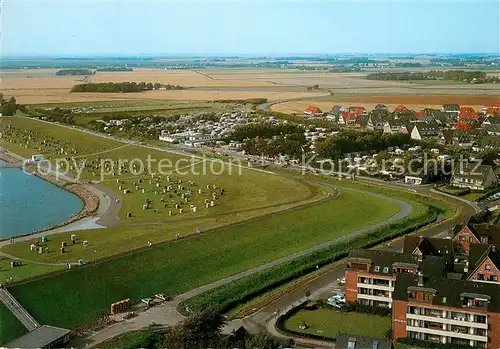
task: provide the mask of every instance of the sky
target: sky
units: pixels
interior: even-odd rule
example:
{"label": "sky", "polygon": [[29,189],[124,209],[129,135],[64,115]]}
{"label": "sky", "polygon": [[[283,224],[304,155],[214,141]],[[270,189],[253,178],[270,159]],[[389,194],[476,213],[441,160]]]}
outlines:
{"label": "sky", "polygon": [[498,53],[500,49],[500,1],[422,1],[414,0],[392,1],[245,1],[129,1],[122,0],[108,1],[67,0],[45,1],[1,0],[1,52],[3,56],[48,56],[165,55],[187,54],[200,55],[247,54],[251,55],[363,53],[455,53],[478,52]]}

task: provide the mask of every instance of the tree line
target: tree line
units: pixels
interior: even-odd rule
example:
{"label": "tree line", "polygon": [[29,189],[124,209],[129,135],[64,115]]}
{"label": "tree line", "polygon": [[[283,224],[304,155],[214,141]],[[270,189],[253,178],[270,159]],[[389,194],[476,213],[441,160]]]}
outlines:
{"label": "tree line", "polygon": [[486,73],[481,71],[472,71],[456,70],[442,71],[433,70],[426,72],[381,72],[368,74],[366,78],[370,80],[397,81],[408,81],[431,80],[438,80],[436,79],[455,81],[465,81],[470,82],[474,81],[479,82],[498,82],[500,79],[493,77],[488,77]]}
{"label": "tree line", "polygon": [[95,74],[95,72],[91,70],[87,69],[63,69],[56,72],[56,75],[62,76],[67,75],[91,75]]}
{"label": "tree line", "polygon": [[72,87],[71,92],[88,92],[107,93],[118,92],[129,93],[163,89],[172,90],[181,90],[185,88],[179,85],[175,85],[155,83],[147,82],[149,83],[142,82],[138,83],[134,82],[122,82],[118,83],[110,82],[105,83],[95,83],[79,84]]}
{"label": "tree line", "polygon": [[230,139],[244,142],[243,150],[248,154],[257,155],[263,155],[269,157],[275,157],[279,155],[285,155],[294,158],[300,158],[302,152],[302,148],[306,145],[307,141],[304,135],[305,129],[298,125],[287,123],[272,124],[262,123],[256,124],[248,124],[238,127],[232,134]]}
{"label": "tree line", "polygon": [[97,71],[108,72],[120,72],[129,71],[133,71],[133,69],[129,67],[121,66],[110,66],[108,67],[101,67],[97,69]]}
{"label": "tree line", "polygon": [[15,97],[11,97],[7,99],[6,100],[1,92],[0,94],[0,113],[4,116],[11,116],[15,114],[18,109],[22,109],[23,107],[17,104]]}

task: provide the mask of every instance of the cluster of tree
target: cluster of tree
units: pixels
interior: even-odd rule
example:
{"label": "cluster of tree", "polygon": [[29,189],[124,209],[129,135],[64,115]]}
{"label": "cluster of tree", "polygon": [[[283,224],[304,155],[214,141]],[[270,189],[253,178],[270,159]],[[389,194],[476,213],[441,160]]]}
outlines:
{"label": "cluster of tree", "polygon": [[245,348],[246,349],[271,349],[290,348],[294,346],[294,342],[290,339],[284,340],[278,340],[267,334],[251,335],[242,329],[234,332],[232,335],[226,336],[222,334],[222,329],[226,323],[223,315],[219,312],[212,309],[209,309],[202,312],[193,314],[181,323],[167,330],[164,335],[164,339],[161,348],[176,349],[204,349],[208,348],[221,349]]}
{"label": "cluster of tree", "polygon": [[378,152],[388,148],[397,146],[402,147],[409,144],[413,144],[414,142],[408,134],[382,134],[371,132],[360,132],[348,130],[345,130],[336,135],[325,138],[316,142],[316,152],[320,157],[335,160],[343,159],[344,154],[350,153],[367,152]]}
{"label": "cluster of tree", "polygon": [[129,67],[123,66],[109,66],[107,67],[101,67],[97,69],[97,71],[110,72],[118,72],[129,71],[133,71],[133,69]]}
{"label": "cluster of tree", "polygon": [[305,129],[295,124],[287,123],[279,123],[274,125],[267,123],[251,123],[249,124],[241,125],[235,129],[230,138],[234,140],[241,141],[248,139],[261,138],[268,139],[274,136],[280,136],[294,134],[303,134]]}
{"label": "cluster of tree", "polygon": [[339,128],[337,125],[333,125],[331,121],[322,118],[308,119],[303,119],[302,115],[288,114],[275,111],[267,110],[262,110],[258,109],[254,111],[258,115],[265,117],[274,117],[281,120],[298,124],[305,124],[309,126],[321,127],[327,129],[327,132],[335,131]]}
{"label": "cluster of tree", "polygon": [[51,110],[37,109],[32,110],[28,113],[34,116],[41,117],[48,121],[62,123],[70,125],[74,125],[75,121],[74,116],[71,110],[59,108],[55,108]]}
{"label": "cluster of tree", "polygon": [[87,69],[63,69],[56,72],[56,75],[62,76],[63,75],[91,75],[95,74],[95,72],[91,70]]}
{"label": "cluster of tree", "polygon": [[487,82],[496,82],[500,81],[497,77],[487,76],[486,72],[478,71],[470,71],[456,70],[442,71],[433,70],[426,72],[381,72],[369,74],[367,75],[367,79],[372,80],[395,81],[407,81],[430,80],[438,80],[436,79],[455,81],[462,81],[482,83]]}
{"label": "cluster of tree", "polygon": [[126,93],[139,92],[151,90],[155,89],[156,90],[163,88],[170,90],[178,90],[185,89],[181,86],[177,85],[165,85],[158,83],[154,84],[150,82],[147,83],[143,82],[138,83],[134,82],[123,82],[119,83],[110,82],[106,83],[97,83],[79,84],[72,87],[71,92],[102,92],[106,93],[111,92],[122,92]]}
{"label": "cluster of tree", "polygon": [[310,86],[307,87],[307,91],[311,91],[315,89],[319,89],[320,86],[318,84],[314,84],[316,85]]}
{"label": "cluster of tree", "polygon": [[16,101],[15,97],[10,97],[9,99],[5,99],[2,93],[0,93],[0,113],[5,116],[11,116],[15,114],[18,109],[21,109],[21,106],[18,105]]}
{"label": "cluster of tree", "polygon": [[300,133],[295,133],[282,136],[276,136],[271,139],[258,138],[247,140],[244,144],[243,149],[246,153],[254,155],[262,155],[273,158],[279,156],[279,155],[286,156],[293,159],[300,159],[302,155],[304,146],[307,142],[304,135]]}
{"label": "cluster of tree", "polygon": [[224,100],[215,100],[211,102],[226,103],[245,104],[250,104],[257,105],[265,103],[268,101],[267,98],[250,98],[248,99],[244,99],[230,100],[232,99]]}
{"label": "cluster of tree", "polygon": [[406,68],[421,67],[423,66],[423,64],[418,62],[397,62],[393,64],[396,67]]}

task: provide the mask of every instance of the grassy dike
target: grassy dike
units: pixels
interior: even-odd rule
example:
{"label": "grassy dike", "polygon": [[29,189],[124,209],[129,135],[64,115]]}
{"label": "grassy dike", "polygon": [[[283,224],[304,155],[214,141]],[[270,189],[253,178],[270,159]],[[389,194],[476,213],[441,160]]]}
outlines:
{"label": "grassy dike", "polygon": [[344,181],[332,181],[339,187],[359,188],[361,186],[370,187],[370,191],[392,196],[413,203],[414,210],[411,215],[388,226],[377,229],[371,232],[331,246],[304,257],[272,267],[263,271],[221,286],[194,297],[181,302],[177,310],[186,315],[188,310],[195,311],[203,309],[210,305],[217,305],[225,312],[243,307],[247,303],[260,297],[266,293],[316,270],[318,266],[322,267],[331,263],[345,258],[350,250],[361,248],[370,248],[386,241],[405,235],[434,222],[439,218],[447,219],[453,214],[453,210],[442,202],[422,196],[417,196],[394,189],[383,188],[372,185],[366,185]]}
{"label": "grassy dike", "polygon": [[[91,321],[97,313],[109,310],[109,303],[130,297],[134,302],[157,293],[181,293],[306,249],[337,238],[387,219],[398,212],[398,206],[390,201],[363,193],[345,191],[338,197],[317,203],[195,235],[188,238],[171,241],[105,261],[11,286],[9,290],[34,317],[44,323],[65,327],[71,327]],[[152,228],[139,226],[133,228],[139,230]],[[40,299],[51,300],[40,303]]]}

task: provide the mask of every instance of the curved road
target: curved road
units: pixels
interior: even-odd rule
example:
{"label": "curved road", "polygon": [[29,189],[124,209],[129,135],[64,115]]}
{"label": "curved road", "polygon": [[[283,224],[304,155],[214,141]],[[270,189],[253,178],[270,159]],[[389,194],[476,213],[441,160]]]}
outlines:
{"label": "curved road", "polygon": [[[182,300],[191,298],[207,291],[266,269],[307,255],[319,250],[324,249],[332,245],[391,223],[407,216],[412,212],[413,208],[411,205],[401,200],[379,194],[361,190],[348,188],[338,188],[332,184],[323,182],[321,183],[337,190],[349,191],[366,194],[379,198],[385,199],[395,203],[399,206],[399,211],[392,216],[378,223],[363,228],[351,233],[273,261],[264,264],[206,285],[195,288],[176,297],[174,300],[140,313],[136,317],[113,325],[91,336],[83,343],[73,343],[79,346],[89,345],[93,346],[120,334],[139,329],[149,326],[153,322],[157,324],[168,325],[172,326],[181,321],[184,317],[177,312],[177,307]],[[229,323],[228,329],[238,326],[239,321]]]}
{"label": "curved road", "polygon": [[[181,300],[195,296],[219,286],[262,270],[279,263],[278,261],[290,260],[308,252],[304,251],[296,254],[263,265],[187,292],[177,297],[172,301],[150,309],[136,317],[113,325],[89,337],[85,342],[75,343],[80,346],[89,345],[95,345],[122,333],[140,329],[148,326],[153,322],[157,324],[173,325],[185,318],[178,313],[176,309]],[[275,327],[276,314],[282,314],[304,301],[306,291],[312,292],[312,298],[329,289],[334,282],[344,275],[344,266],[340,266],[313,279],[291,291],[282,297],[272,302],[248,317],[231,321],[226,325],[225,332],[229,332],[243,325],[251,332],[267,331],[277,337],[287,337],[278,332]],[[414,234],[431,237],[451,229],[457,224],[465,222],[471,215],[477,212],[477,207],[467,202],[452,197],[452,201],[458,204],[460,211],[458,215],[443,222],[420,230]],[[400,200],[388,198],[392,201],[400,205],[400,211],[395,215],[377,225],[379,226],[403,217],[411,213],[411,205]],[[294,338],[297,344],[302,344],[319,348],[333,348],[332,343],[321,341]],[[383,250],[401,251],[403,246],[403,239],[397,239],[389,245],[380,246]],[[429,195],[438,198],[443,198],[439,193],[435,193],[428,187],[422,187],[418,191],[423,194]],[[360,234],[374,228],[368,227],[349,235]],[[340,240],[335,240],[321,244],[322,248]],[[386,186],[402,189],[400,186],[382,183]],[[387,198],[381,194],[368,193],[375,196]],[[352,190],[358,192],[364,192],[359,190],[342,188],[344,190]],[[307,250],[310,254],[316,247]]]}

